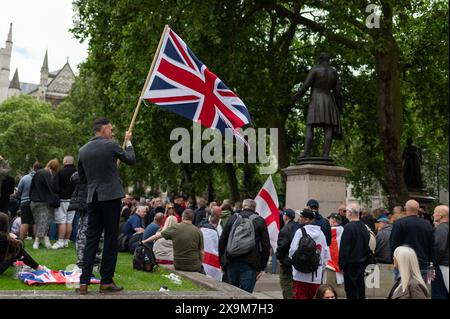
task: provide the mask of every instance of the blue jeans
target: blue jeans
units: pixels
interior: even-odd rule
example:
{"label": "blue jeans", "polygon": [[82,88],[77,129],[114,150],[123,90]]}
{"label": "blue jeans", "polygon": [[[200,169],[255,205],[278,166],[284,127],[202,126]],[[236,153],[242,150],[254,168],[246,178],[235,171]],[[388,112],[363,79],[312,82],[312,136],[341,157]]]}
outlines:
{"label": "blue jeans", "polygon": [[246,263],[242,262],[238,260],[234,260],[229,262],[227,266],[227,274],[228,278],[227,282],[237,287],[250,293],[252,293],[254,289],[256,282],[256,271],[251,266]]}

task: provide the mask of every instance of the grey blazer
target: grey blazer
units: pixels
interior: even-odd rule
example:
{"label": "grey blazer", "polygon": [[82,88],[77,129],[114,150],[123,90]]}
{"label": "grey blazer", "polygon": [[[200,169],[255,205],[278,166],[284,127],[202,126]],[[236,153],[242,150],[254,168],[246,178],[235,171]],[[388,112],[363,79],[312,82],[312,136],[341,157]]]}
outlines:
{"label": "grey blazer", "polygon": [[427,299],[428,297],[428,292],[426,288],[425,288],[421,285],[419,283],[416,279],[413,278],[409,281],[407,289],[403,292],[402,288],[396,289],[396,287],[393,288],[390,294],[389,299]]}
{"label": "grey blazer", "polygon": [[121,180],[118,173],[117,162],[117,158],[128,165],[132,165],[136,162],[134,150],[132,146],[127,147],[124,151],[117,142],[103,137],[94,137],[86,144],[80,148],[79,152],[78,173],[79,171],[80,182],[87,184],[88,188],[87,203],[92,203],[94,193],[97,191],[98,201],[106,201],[121,198],[125,196]]}

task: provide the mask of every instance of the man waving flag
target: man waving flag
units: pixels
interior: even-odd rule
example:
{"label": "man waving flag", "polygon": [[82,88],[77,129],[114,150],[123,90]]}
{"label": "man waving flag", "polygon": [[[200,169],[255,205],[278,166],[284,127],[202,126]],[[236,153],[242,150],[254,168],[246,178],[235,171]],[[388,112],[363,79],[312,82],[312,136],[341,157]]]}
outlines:
{"label": "man waving flag", "polygon": [[280,228],[279,209],[278,211],[279,204],[277,195],[275,187],[272,180],[271,176],[269,176],[262,188],[257,195],[255,199],[256,203],[256,211],[259,215],[265,219],[269,234],[271,246],[272,246],[273,252],[276,252],[278,235]]}
{"label": "man waving flag", "polygon": [[183,40],[168,27],[166,27],[146,85],[141,98],[209,128],[218,129],[223,133],[227,127],[237,134],[235,130],[251,122],[249,112],[240,98],[232,91],[196,57]]}

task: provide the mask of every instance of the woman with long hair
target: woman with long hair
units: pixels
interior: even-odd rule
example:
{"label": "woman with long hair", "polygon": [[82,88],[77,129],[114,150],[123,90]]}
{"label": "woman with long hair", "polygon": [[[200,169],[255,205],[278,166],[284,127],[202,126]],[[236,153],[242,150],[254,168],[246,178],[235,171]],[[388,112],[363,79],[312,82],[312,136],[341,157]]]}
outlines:
{"label": "woman with long hair", "polygon": [[[155,241],[153,245],[153,249],[156,259],[159,264],[173,264],[173,244],[172,240],[168,240],[161,238]],[[162,228],[161,232],[170,227],[177,224],[177,218],[172,215],[168,216],[163,227]]]}
{"label": "woman with long hair", "polygon": [[421,274],[416,253],[413,249],[407,246],[400,246],[395,249],[393,259],[394,267],[399,270],[400,276],[395,283],[388,296],[388,299],[428,299],[428,290]]}
{"label": "woman with long hair", "polygon": [[36,270],[41,270],[45,269],[45,266],[40,265],[29,256],[27,252],[23,248],[23,242],[17,239],[17,236],[8,232],[9,224],[9,217],[4,213],[0,213],[0,275],[16,261],[22,261],[26,265]]}
{"label": "woman with long hair", "polygon": [[316,292],[314,300],[315,299],[336,299],[338,298],[337,293],[333,286],[326,284],[324,284],[320,286]]}
{"label": "woman with long hair", "polygon": [[35,241],[33,245],[33,249],[38,249],[43,239],[47,249],[53,248],[47,235],[50,223],[54,216],[54,209],[60,206],[60,201],[56,187],[57,184],[56,179],[56,174],[59,168],[59,161],[56,159],[51,159],[43,169],[38,170],[34,176],[32,182],[30,192],[31,203],[30,206],[36,226]]}
{"label": "woman with long hair", "polygon": [[173,203],[169,202],[168,204],[167,202],[165,209],[164,218],[162,222],[162,227],[164,227],[166,221],[169,216],[174,216],[179,224],[181,221],[181,215],[180,217],[177,213],[176,215],[175,207]]}

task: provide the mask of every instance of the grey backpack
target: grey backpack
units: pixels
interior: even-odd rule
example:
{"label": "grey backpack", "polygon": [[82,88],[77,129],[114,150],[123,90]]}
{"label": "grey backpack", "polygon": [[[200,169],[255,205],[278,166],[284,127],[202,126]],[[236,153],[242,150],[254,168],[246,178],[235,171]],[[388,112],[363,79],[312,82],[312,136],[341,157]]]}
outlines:
{"label": "grey backpack", "polygon": [[231,229],[227,244],[226,251],[227,256],[232,258],[241,256],[246,254],[250,252],[255,246],[255,230],[253,222],[258,216],[257,214],[253,214],[248,218],[243,218],[240,214],[236,213],[237,218],[233,224]]}

